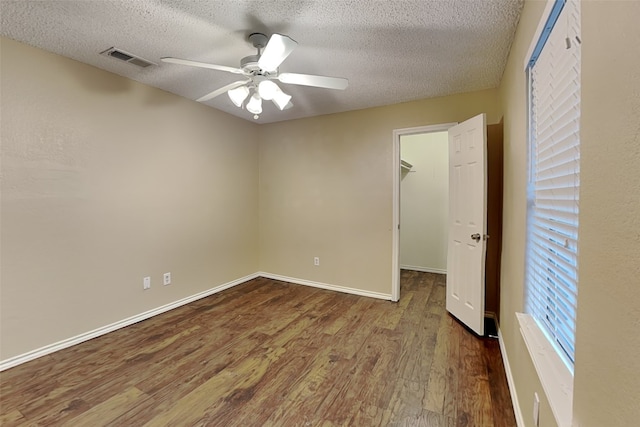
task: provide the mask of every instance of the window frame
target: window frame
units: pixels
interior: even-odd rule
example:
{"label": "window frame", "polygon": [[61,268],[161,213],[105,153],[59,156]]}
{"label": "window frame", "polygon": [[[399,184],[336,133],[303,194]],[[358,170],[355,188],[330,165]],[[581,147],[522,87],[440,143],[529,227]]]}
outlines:
{"label": "window frame", "polygon": [[[562,347],[556,344],[555,339],[538,320],[528,313],[515,313],[526,346],[529,352],[557,423],[561,426],[570,425],[572,416],[573,386],[573,362]],[[533,204],[531,189],[534,178],[534,170],[535,152],[532,101],[533,97],[532,88],[532,67],[540,55],[559,17],[561,17],[567,3],[575,0],[548,0],[527,54],[524,59],[523,67],[526,81],[527,147],[528,160],[527,179],[527,224],[526,229],[527,237],[525,257],[525,262],[529,264],[529,237]],[[529,269],[527,264],[524,280],[525,286],[523,298],[525,303],[529,291],[527,290]]]}

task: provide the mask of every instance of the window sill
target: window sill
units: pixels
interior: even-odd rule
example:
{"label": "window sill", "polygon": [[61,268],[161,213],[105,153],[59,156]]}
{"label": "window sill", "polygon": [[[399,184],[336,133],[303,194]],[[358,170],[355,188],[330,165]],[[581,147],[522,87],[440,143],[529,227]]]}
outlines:
{"label": "window sill", "polygon": [[573,386],[573,376],[535,320],[530,314],[516,313],[522,335],[553,413],[559,427],[571,426],[572,414]]}

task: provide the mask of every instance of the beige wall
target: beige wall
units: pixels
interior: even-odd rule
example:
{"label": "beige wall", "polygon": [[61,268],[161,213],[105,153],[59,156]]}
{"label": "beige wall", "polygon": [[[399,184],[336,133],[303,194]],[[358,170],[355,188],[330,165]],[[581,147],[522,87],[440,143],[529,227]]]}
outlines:
{"label": "beige wall", "polygon": [[401,225],[400,238],[400,267],[435,272],[446,272],[447,258],[449,170],[448,132],[436,132],[401,136],[401,158],[414,165],[411,171],[402,174],[401,187],[400,221]]}
{"label": "beige wall", "polygon": [[582,81],[580,239],[578,316],[576,351],[574,413],[576,424],[581,427],[598,426],[627,426],[640,424],[640,48],[640,1],[590,1],[582,3]]}
{"label": "beige wall", "polygon": [[[179,97],[89,66],[6,39],[1,40],[2,245],[1,272],[1,359],[3,360],[152,309],[258,271],[258,175],[257,126]],[[161,274],[170,271],[174,281],[168,288],[161,285]],[[142,291],[142,277],[152,275],[152,289]]]}
{"label": "beige wall", "polygon": [[[392,133],[394,129],[461,121],[483,112],[487,113],[488,124],[500,121],[500,111],[496,89],[477,92],[265,125],[260,127],[260,263],[262,271],[291,277],[353,288],[387,295],[391,295],[392,205],[392,164],[393,146]],[[313,266],[313,256],[320,256],[321,266]]]}
{"label": "beige wall", "polygon": [[[640,417],[640,357],[640,310],[640,280],[640,236],[638,222],[640,215],[640,128],[637,121],[640,111],[640,58],[637,47],[640,43],[640,28],[637,24],[640,2],[582,1],[582,107],[581,130],[581,173],[579,285],[574,393],[574,425],[582,427],[621,426],[636,425]],[[531,415],[534,391],[543,394],[513,313],[523,310],[523,291],[526,206],[526,90],[523,61],[545,4],[538,1],[526,1],[500,90],[505,118],[504,218],[501,299],[501,328],[526,425],[533,426]],[[556,426],[548,405],[543,397],[540,426]]]}

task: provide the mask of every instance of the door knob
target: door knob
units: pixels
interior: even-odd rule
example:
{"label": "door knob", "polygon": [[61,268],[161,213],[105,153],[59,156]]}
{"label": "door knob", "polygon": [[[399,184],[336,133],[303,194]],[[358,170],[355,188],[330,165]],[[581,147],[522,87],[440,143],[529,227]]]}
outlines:
{"label": "door knob", "polygon": [[476,233],[471,235],[471,238],[477,242],[479,242],[481,238],[481,235],[478,233]]}

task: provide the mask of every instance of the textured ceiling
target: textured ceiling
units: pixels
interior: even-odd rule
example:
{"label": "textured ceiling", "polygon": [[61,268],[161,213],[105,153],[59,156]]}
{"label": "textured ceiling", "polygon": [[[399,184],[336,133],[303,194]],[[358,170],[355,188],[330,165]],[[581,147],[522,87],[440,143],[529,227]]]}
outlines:
{"label": "textured ceiling", "polygon": [[[65,0],[0,0],[0,35],[29,44],[191,99],[195,99],[239,78],[234,74],[159,62],[161,57],[170,56],[236,67],[242,57],[257,53],[246,37],[253,32],[286,34],[300,44],[280,67],[280,71],[343,77],[349,79],[349,87],[344,91],[280,84],[283,90],[292,95],[293,108],[281,112],[272,104],[266,104],[258,124],[364,108],[496,87],[500,81],[522,6],[522,0],[220,0],[199,1],[179,0]],[[98,54],[113,46],[159,64],[145,69]],[[234,106],[226,94],[205,103],[212,107],[252,121],[252,115]]]}

